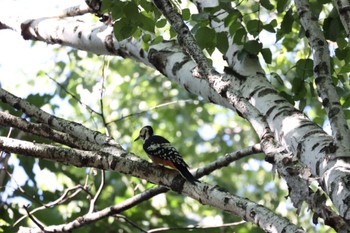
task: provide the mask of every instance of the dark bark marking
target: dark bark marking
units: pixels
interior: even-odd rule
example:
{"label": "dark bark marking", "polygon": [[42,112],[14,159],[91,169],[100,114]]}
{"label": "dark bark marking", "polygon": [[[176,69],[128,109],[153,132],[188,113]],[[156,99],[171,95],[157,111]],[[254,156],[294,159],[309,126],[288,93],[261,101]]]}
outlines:
{"label": "dark bark marking", "polygon": [[1,96],[1,100],[3,103],[7,103],[6,97],[5,96]]}
{"label": "dark bark marking", "polygon": [[183,84],[184,87],[187,92],[191,93],[191,92],[188,85],[187,84]]}
{"label": "dark bark marking", "polygon": [[317,44],[320,46],[324,46],[325,45],[324,41],[320,40],[318,40]]}
{"label": "dark bark marking", "polygon": [[265,88],[266,87],[257,87],[259,88],[255,88],[249,95],[249,99],[253,96],[259,91]]}
{"label": "dark bark marking", "polygon": [[[269,116],[276,107],[277,109],[277,106],[275,105],[271,107],[267,110],[266,115],[267,116]],[[275,118],[275,117],[274,116],[274,118]]]}
{"label": "dark bark marking", "polygon": [[276,94],[277,92],[277,91],[271,88],[266,88],[258,92],[258,97],[263,97],[270,94]]}
{"label": "dark bark marking", "polygon": [[319,143],[315,143],[317,144],[313,145],[311,150],[313,150],[311,151],[315,150],[315,148],[319,146]]}
{"label": "dark bark marking", "polygon": [[328,107],[329,103],[329,99],[328,98],[324,98],[322,101],[322,105],[326,108]]}
{"label": "dark bark marking", "polygon": [[113,170],[115,170],[115,169],[117,165],[117,159],[115,159],[114,156],[110,164],[110,168]]}
{"label": "dark bark marking", "polygon": [[33,39],[33,40],[35,39],[31,33],[30,33],[29,29],[31,25],[34,20],[31,20],[21,24],[21,34],[24,40],[29,40]]}
{"label": "dark bark marking", "polygon": [[12,106],[15,108],[20,111],[21,111],[21,107],[19,102],[17,102]]}
{"label": "dark bark marking", "polygon": [[240,80],[241,83],[245,82],[247,78],[247,76],[242,75],[237,72],[231,68],[229,67],[224,67],[224,72],[229,75],[231,75]]}
{"label": "dark bark marking", "polygon": [[54,117],[52,116],[50,116],[47,121],[49,123],[46,123],[50,126],[54,125],[53,124]]}
{"label": "dark bark marking", "polygon": [[55,38],[51,36],[50,36],[49,40],[51,43],[58,44],[62,44],[63,41],[61,39]]}
{"label": "dark bark marking", "polygon": [[[323,70],[325,75],[328,75],[329,73],[328,67],[326,62],[322,62],[320,63],[315,66],[313,71],[317,74],[318,74]],[[318,84],[321,80],[321,79],[325,78],[324,76],[320,76],[315,79],[315,83]]]}
{"label": "dark bark marking", "polygon": [[173,67],[172,70],[172,74],[175,75],[176,75],[177,71],[181,69],[185,64],[191,60],[192,59],[190,59],[188,57],[184,58],[181,62],[176,62]]}
{"label": "dark bark marking", "polygon": [[209,102],[216,104],[216,103],[212,97],[211,96],[210,94],[208,97]]}
{"label": "dark bark marking", "polygon": [[145,51],[142,49],[140,49],[139,53],[140,57],[144,58],[145,56]]}
{"label": "dark bark marking", "polygon": [[286,103],[290,103],[288,101],[284,99],[279,99],[281,100],[275,100],[274,102],[277,104]]}
{"label": "dark bark marking", "polygon": [[83,155],[80,159],[81,165],[83,167],[87,166],[89,163],[89,158],[88,158],[84,156]]}
{"label": "dark bark marking", "polygon": [[330,117],[328,118],[332,118],[340,112],[340,111],[339,107],[333,107],[329,112],[328,116]]}
{"label": "dark bark marking", "polygon": [[171,189],[180,194],[182,193],[184,184],[185,183],[185,179],[179,174],[180,175],[176,176],[170,186],[171,188]]}
{"label": "dark bark marking", "polygon": [[165,63],[166,63],[167,56],[169,52],[163,51],[161,52],[156,50],[152,48],[149,51],[148,55],[148,59],[150,62],[150,63],[154,65],[158,71],[160,71],[162,74],[166,73],[164,71],[165,67]]}
{"label": "dark bark marking", "polygon": [[310,36],[310,31],[308,30],[305,31],[305,35],[308,39]]}
{"label": "dark bark marking", "polygon": [[227,197],[225,197],[224,200],[224,206],[226,206],[229,202],[230,199]]}
{"label": "dark bark marking", "polygon": [[323,146],[319,152],[320,153],[322,153],[331,154],[336,152],[338,148],[337,145],[332,142],[331,142],[327,145],[324,146],[324,148]]}
{"label": "dark bark marking", "polygon": [[301,125],[297,128],[309,127],[310,126],[314,126],[314,123],[313,122],[309,122],[305,120],[304,119],[302,125]]}
{"label": "dark bark marking", "polygon": [[106,35],[105,41],[104,43],[107,50],[109,52],[112,54],[118,54],[116,49],[115,49],[113,41],[114,39],[113,40],[113,35],[111,34],[107,36]]}

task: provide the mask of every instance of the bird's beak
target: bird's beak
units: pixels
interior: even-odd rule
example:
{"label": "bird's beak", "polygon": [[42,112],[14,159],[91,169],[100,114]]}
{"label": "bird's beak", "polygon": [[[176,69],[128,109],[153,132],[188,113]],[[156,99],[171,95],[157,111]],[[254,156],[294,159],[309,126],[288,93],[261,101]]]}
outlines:
{"label": "bird's beak", "polygon": [[140,134],[134,141],[134,142],[140,139]]}

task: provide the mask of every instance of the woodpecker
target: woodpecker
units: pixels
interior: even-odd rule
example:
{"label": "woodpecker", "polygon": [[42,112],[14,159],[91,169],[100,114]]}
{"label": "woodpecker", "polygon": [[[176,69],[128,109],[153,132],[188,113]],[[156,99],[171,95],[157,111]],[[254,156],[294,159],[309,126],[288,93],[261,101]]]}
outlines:
{"label": "woodpecker", "polygon": [[150,126],[144,126],[140,131],[139,135],[134,141],[141,139],[143,140],[143,148],[146,153],[155,164],[159,164],[171,167],[179,171],[182,176],[188,181],[193,184],[200,181],[193,177],[193,175],[189,172],[187,168],[189,167],[185,162],[180,154],[176,149],[176,148],[172,146],[168,140],[163,137],[158,135],[154,135],[153,128]]}

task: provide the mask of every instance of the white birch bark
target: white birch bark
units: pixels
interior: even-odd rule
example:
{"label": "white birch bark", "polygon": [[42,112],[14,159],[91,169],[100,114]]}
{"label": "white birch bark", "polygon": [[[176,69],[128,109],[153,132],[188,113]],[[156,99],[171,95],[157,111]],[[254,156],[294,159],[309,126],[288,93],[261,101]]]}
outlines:
{"label": "white birch bark", "polygon": [[[129,153],[119,148],[119,154],[112,154],[95,151],[86,151],[75,149],[62,148],[54,146],[22,141],[15,139],[0,137],[0,150],[6,151],[12,153],[16,153],[71,165],[79,167],[93,167],[105,170],[115,171],[145,179],[153,183],[158,183],[170,188],[174,191],[192,198],[200,202],[239,216],[246,220],[256,224],[264,230],[268,232],[288,232],[292,233],[297,232],[306,232],[301,228],[297,227],[288,220],[277,215],[270,210],[245,198],[232,195],[214,186],[203,183],[198,183],[194,186],[188,182],[184,182],[184,180],[176,171],[148,163],[140,159],[136,160],[132,160],[124,157],[133,157],[133,155],[124,156]],[[72,224],[81,224],[81,220],[85,218],[99,218],[99,213],[90,213],[81,217],[78,221],[71,223],[54,226],[44,227],[44,229],[36,228],[21,228],[19,232],[37,232],[66,231],[65,227],[67,227]]]}
{"label": "white birch bark", "polygon": [[337,10],[341,21],[348,36],[349,41],[350,39],[350,1],[348,0],[332,0],[333,4],[336,8]]}
{"label": "white birch bark", "polygon": [[[275,133],[275,138],[291,152],[302,164],[310,169],[312,177],[319,179],[323,189],[331,198],[344,220],[350,220],[350,165],[348,159],[349,154],[343,154],[344,150],[339,150],[335,139],[328,135],[324,131],[291,105],[275,91],[274,87],[268,82],[257,59],[249,57],[239,61],[236,52],[241,48],[231,44],[226,56],[228,62],[234,73],[221,75],[211,83],[206,80],[200,78],[196,70],[197,64],[190,59],[174,41],[165,42],[150,47],[149,52],[142,50],[140,41],[131,40],[117,41],[113,35],[112,27],[100,23],[94,24],[79,21],[73,18],[47,18],[15,20],[0,16],[1,28],[13,28],[23,35],[24,39],[39,40],[51,44],[58,44],[99,54],[120,56],[141,62],[160,71],[168,78],[175,81],[190,92],[201,96],[206,100],[236,111],[235,104],[230,95],[233,93],[235,98],[242,98],[254,107],[245,115],[261,138],[264,132],[261,120],[257,122],[253,121],[257,112],[266,119],[268,126]],[[203,8],[207,2],[213,5],[214,1],[197,1]],[[224,89],[220,91],[221,87],[231,86],[228,90]]]}

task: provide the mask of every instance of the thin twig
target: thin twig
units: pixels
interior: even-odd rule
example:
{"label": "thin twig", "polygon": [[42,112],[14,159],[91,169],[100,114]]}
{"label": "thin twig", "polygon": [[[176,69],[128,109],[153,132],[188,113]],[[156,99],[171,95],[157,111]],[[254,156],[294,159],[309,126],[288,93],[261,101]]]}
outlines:
{"label": "thin twig", "polygon": [[101,182],[99,187],[93,199],[91,199],[90,203],[90,207],[88,213],[91,213],[95,211],[95,206],[98,199],[100,195],[101,194],[105,184],[105,171],[103,170],[101,170]]}
{"label": "thin twig", "polygon": [[27,216],[41,229],[44,233],[45,231],[45,227],[41,224],[43,223],[41,223],[30,213],[28,209],[28,205],[24,205],[23,207],[27,213]]}
{"label": "thin twig", "polygon": [[[8,161],[10,157],[11,154],[3,151],[1,151],[0,156],[0,161],[4,161],[1,163],[3,164],[2,168],[0,172],[0,187],[2,187],[4,186],[4,182],[5,176],[8,166]],[[10,126],[9,131],[7,137],[9,138],[12,132],[13,128],[11,127]],[[2,158],[4,154],[4,158],[2,160]]]}
{"label": "thin twig", "polygon": [[[74,197],[82,190],[84,191],[90,196],[92,195],[85,187],[81,185],[77,185],[77,186],[70,188],[66,189],[64,193],[56,200],[43,205],[29,212],[31,215],[38,211],[55,206],[61,204]],[[25,215],[20,218],[14,223],[14,227],[16,225],[23,220],[26,216]],[[68,193],[73,191],[75,192],[70,195],[68,195]],[[24,192],[24,190],[21,191]]]}
{"label": "thin twig", "polygon": [[108,136],[112,135],[110,134],[104,113],[104,103],[103,98],[105,87],[105,82],[106,78],[105,71],[105,67],[109,65],[106,65],[106,60],[105,58],[103,63],[102,70],[102,80],[101,84],[100,99],[100,108],[101,116],[103,123],[107,130],[106,131],[107,136]]}
{"label": "thin twig", "polygon": [[129,219],[125,216],[123,215],[117,214],[113,216],[119,219],[122,219],[129,224],[136,228],[142,232],[147,233],[147,231],[146,231],[140,227],[135,223]]}
{"label": "thin twig", "polygon": [[204,230],[222,228],[231,227],[240,225],[245,223],[247,222],[243,220],[241,221],[232,223],[228,223],[216,226],[201,226],[201,225],[186,227],[170,227],[158,228],[147,231],[147,233],[163,232],[168,231],[175,231],[184,230],[188,231],[193,230]]}
{"label": "thin twig", "polygon": [[106,123],[107,125],[111,123],[116,123],[130,117],[138,116],[139,115],[144,114],[152,110],[153,110],[164,107],[174,104],[189,103],[191,102],[196,104],[197,100],[186,99],[188,100],[177,100],[161,104],[154,106],[146,110],[145,110],[138,112],[123,116],[118,119]]}
{"label": "thin twig", "polygon": [[90,111],[92,113],[94,113],[100,116],[102,115],[102,114],[98,112],[93,109],[88,105],[82,102],[79,98],[69,91],[60,83],[53,78],[47,73],[46,72],[47,77],[51,80],[57,85],[65,92],[80,104]]}

